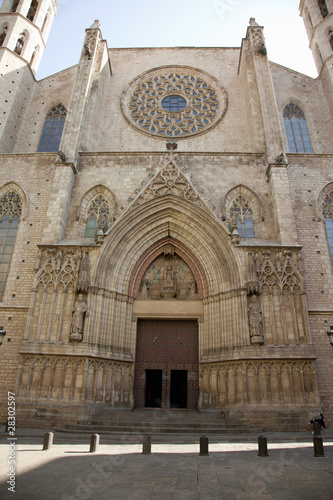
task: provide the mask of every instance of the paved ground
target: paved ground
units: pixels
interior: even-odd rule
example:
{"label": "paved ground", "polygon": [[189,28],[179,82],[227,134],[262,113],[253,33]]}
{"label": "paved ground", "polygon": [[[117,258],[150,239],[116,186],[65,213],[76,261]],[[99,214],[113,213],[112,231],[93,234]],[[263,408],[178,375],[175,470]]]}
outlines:
{"label": "paved ground", "polygon": [[[89,453],[89,436],[80,436],[74,440],[69,436],[55,435],[53,448],[43,451],[43,431],[26,430],[17,435],[17,443],[14,448],[3,433],[0,448],[0,499],[33,500],[151,500],[188,500],[229,499],[233,500],[258,499],[271,499],[282,500],[297,499],[308,500],[333,499],[333,432],[322,433],[325,457],[315,457],[311,433],[267,433],[269,457],[258,457],[257,436],[224,436],[222,441],[209,443],[209,456],[199,456],[199,443],[187,444],[152,443],[152,455],[142,455],[142,443],[134,444],[103,444],[108,440],[101,435],[101,443],[96,453]],[[7,490],[11,485],[6,483],[10,469],[9,460],[15,456],[16,466],[15,493]]]}

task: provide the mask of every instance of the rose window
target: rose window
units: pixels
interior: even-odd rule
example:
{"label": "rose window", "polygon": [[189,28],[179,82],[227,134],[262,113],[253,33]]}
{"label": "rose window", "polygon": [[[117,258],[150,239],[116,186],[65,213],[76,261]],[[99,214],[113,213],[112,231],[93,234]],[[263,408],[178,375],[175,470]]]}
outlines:
{"label": "rose window", "polygon": [[164,67],[142,74],[132,82],[124,92],[122,100],[122,110],[126,118],[133,126],[141,131],[156,137],[167,138],[171,137],[184,138],[206,132],[221,120],[227,108],[227,96],[225,91],[215,79],[207,74],[193,68],[179,67]]}

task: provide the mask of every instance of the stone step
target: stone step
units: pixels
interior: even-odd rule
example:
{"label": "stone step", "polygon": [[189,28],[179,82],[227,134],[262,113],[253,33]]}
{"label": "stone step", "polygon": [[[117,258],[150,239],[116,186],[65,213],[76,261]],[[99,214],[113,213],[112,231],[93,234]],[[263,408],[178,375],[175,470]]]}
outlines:
{"label": "stone step", "polygon": [[161,424],[151,425],[129,425],[119,426],[107,425],[103,426],[97,425],[81,425],[70,425],[66,426],[66,429],[71,430],[87,432],[95,431],[96,432],[119,432],[126,433],[130,432],[141,433],[153,432],[164,433],[207,433],[234,432],[247,431],[252,430],[248,427],[242,426],[228,425],[216,427],[207,426],[201,425],[203,426],[166,426]]}
{"label": "stone step", "polygon": [[258,428],[253,429],[242,419],[237,419],[237,422],[228,422],[223,412],[208,413],[204,412],[181,410],[135,410],[131,412],[110,410],[103,409],[99,412],[95,412],[91,417],[89,421],[84,420],[69,424],[59,430],[59,432],[76,433],[91,433],[96,432],[113,436],[131,436],[148,434],[153,435],[192,435],[196,436],[205,435],[239,434],[257,432],[262,432],[262,429]]}
{"label": "stone step", "polygon": [[117,431],[106,428],[98,428],[92,427],[84,429],[80,428],[74,428],[74,426],[68,427],[60,428],[55,429],[57,433],[70,434],[73,436],[78,435],[86,435],[94,433],[112,438],[117,438],[120,440],[127,440],[127,438],[137,438],[148,434],[152,436],[160,438],[164,436],[167,441],[173,438],[185,439],[190,441],[203,435],[208,436],[213,436],[216,440],[219,436],[248,434],[255,435],[259,435],[263,432],[261,428],[237,428],[231,427],[217,430],[205,429],[205,432],[194,432],[193,429],[186,432],[183,430],[174,430],[160,428],[133,430]]}

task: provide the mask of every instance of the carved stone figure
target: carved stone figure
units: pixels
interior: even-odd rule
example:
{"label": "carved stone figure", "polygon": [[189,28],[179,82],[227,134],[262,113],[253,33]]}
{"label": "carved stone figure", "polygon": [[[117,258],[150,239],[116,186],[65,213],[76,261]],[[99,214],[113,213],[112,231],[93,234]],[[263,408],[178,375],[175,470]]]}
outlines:
{"label": "carved stone figure", "polygon": [[139,291],[139,297],[143,299],[149,299],[158,300],[165,299],[192,300],[198,298],[198,292],[196,280],[190,268],[175,252],[175,247],[171,244],[166,244],[163,249],[163,254],[153,261],[142,278]]}
{"label": "carved stone figure", "polygon": [[85,316],[88,316],[88,311],[87,304],[84,299],[82,294],[79,294],[77,300],[73,309],[73,314],[71,326],[70,341],[82,341],[83,335],[83,329]]}
{"label": "carved stone figure", "polygon": [[80,267],[78,279],[77,284],[77,290],[79,291],[86,292],[87,294],[90,283],[90,267],[89,256],[89,252],[85,252],[85,255],[83,259]]}
{"label": "carved stone figure", "polygon": [[171,265],[168,265],[165,273],[163,277],[160,278],[162,278],[161,287],[161,296],[164,298],[172,298],[176,296],[176,288],[174,278],[174,274],[173,269]]}
{"label": "carved stone figure", "polygon": [[250,299],[250,303],[248,309],[249,324],[250,330],[251,343],[260,345],[264,343],[263,337],[261,333],[261,321],[262,323],[260,305],[256,295],[252,295]]}

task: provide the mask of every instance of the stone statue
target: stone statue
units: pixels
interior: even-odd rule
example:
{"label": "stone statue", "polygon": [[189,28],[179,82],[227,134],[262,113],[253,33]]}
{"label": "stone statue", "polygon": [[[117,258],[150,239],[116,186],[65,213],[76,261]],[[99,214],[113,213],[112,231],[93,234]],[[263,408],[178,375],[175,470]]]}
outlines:
{"label": "stone statue", "polygon": [[167,265],[166,271],[161,277],[161,296],[164,298],[172,298],[176,296],[176,290],[174,278],[174,274],[173,269],[171,265]]}
{"label": "stone statue", "polygon": [[250,332],[251,342],[253,344],[258,344],[260,345],[264,343],[264,340],[261,333],[261,321],[262,323],[260,305],[256,295],[251,295],[250,302],[248,308],[248,312]]}
{"label": "stone statue", "polygon": [[87,304],[84,299],[82,294],[79,294],[76,301],[75,305],[73,309],[73,313],[71,326],[70,341],[82,341],[84,320],[85,316],[88,316],[88,311]]}

